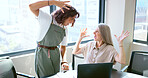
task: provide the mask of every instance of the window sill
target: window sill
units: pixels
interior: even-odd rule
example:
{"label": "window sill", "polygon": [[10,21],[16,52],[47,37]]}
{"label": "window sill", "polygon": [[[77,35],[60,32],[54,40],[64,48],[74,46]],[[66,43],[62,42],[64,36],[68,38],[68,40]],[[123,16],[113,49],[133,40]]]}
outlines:
{"label": "window sill", "polygon": [[148,51],[148,45],[146,44],[139,43],[133,42],[132,47],[132,51]]}
{"label": "window sill", "polygon": [[142,46],[147,47],[148,45],[146,44],[141,43],[133,42],[133,45]]}

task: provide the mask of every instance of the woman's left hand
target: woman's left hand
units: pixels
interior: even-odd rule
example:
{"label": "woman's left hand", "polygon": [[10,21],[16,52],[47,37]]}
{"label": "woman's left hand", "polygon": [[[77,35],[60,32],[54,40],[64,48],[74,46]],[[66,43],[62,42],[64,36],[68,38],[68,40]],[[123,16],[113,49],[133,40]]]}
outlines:
{"label": "woman's left hand", "polygon": [[122,33],[118,38],[116,35],[114,35],[116,38],[119,44],[119,46],[123,46],[123,40],[127,37],[129,36],[129,32],[127,31],[126,30],[125,34],[123,30]]}
{"label": "woman's left hand", "polygon": [[66,6],[72,7],[69,5],[65,3],[69,3],[71,1],[63,1],[57,0],[59,1],[54,0],[52,1],[55,1],[55,5],[61,8],[61,10],[64,14],[63,8],[62,10],[62,7],[68,10],[70,9],[67,7]]}
{"label": "woman's left hand", "polygon": [[69,65],[67,63],[63,63],[62,66],[62,70],[69,70]]}

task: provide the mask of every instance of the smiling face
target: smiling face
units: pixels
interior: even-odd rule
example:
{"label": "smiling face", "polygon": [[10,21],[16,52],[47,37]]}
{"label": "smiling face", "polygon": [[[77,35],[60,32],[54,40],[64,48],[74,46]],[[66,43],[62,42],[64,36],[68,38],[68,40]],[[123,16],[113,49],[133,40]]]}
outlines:
{"label": "smiling face", "polygon": [[64,21],[63,25],[66,26],[74,22],[76,17],[76,15],[73,17],[69,17]]}
{"label": "smiling face", "polygon": [[102,37],[100,33],[99,28],[96,28],[95,32],[94,30],[94,40],[97,41],[102,41]]}

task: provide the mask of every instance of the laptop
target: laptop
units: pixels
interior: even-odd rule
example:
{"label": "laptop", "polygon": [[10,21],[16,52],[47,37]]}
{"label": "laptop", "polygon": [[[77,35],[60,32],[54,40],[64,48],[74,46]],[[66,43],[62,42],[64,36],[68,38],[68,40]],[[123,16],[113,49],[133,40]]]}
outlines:
{"label": "laptop", "polygon": [[95,63],[93,64],[79,64],[78,67],[77,78],[111,78],[111,75],[113,63]]}

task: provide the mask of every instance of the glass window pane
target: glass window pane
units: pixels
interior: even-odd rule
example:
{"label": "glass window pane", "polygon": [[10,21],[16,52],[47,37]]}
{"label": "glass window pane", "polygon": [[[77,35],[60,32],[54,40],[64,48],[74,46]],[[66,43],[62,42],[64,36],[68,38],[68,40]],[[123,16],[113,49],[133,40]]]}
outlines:
{"label": "glass window pane", "polygon": [[[29,1],[23,0],[17,0],[13,1],[9,0],[1,0],[0,3],[0,8],[1,12],[0,17],[0,44],[0,54],[1,54],[20,51],[25,50],[34,49],[36,46],[36,40],[38,36],[37,35],[39,26],[37,21],[35,17],[31,11],[30,10],[28,6],[31,2],[35,2],[40,0],[33,0]],[[88,28],[88,34],[91,34],[91,36],[87,38],[83,39],[84,40],[93,38],[93,32],[95,28],[96,28],[98,24],[99,4],[99,0],[71,0],[70,5],[74,6],[80,13],[80,18],[76,19],[75,26],[73,27],[68,26],[69,31],[68,36],[69,38],[68,42],[75,42],[78,38],[80,29],[87,28]],[[45,12],[49,13],[49,7],[44,7],[46,8],[42,8]]]}
{"label": "glass window pane", "polygon": [[134,39],[143,41],[147,41],[147,37],[148,23],[148,0],[137,0],[136,7],[135,23],[134,34]]}
{"label": "glass window pane", "polygon": [[[93,39],[93,32],[97,26],[98,24],[99,18],[98,20],[99,15],[98,17],[99,13],[99,0],[70,0],[70,3],[69,4],[76,8],[79,13],[80,13],[80,17],[77,19],[76,20],[75,25],[74,23],[74,27],[72,27],[68,26],[68,43],[74,42],[77,41],[80,33],[80,29],[87,28],[87,34],[91,36],[83,39],[84,40]],[[58,6],[57,9],[59,9]],[[63,1],[65,0],[61,0]]]}
{"label": "glass window pane", "polygon": [[0,3],[0,8],[1,12],[0,17],[0,54],[2,54],[12,52],[20,51],[24,50],[33,49],[36,47],[36,39],[37,35],[38,23],[34,16],[31,12],[29,8],[30,1],[26,0],[1,0]]}

